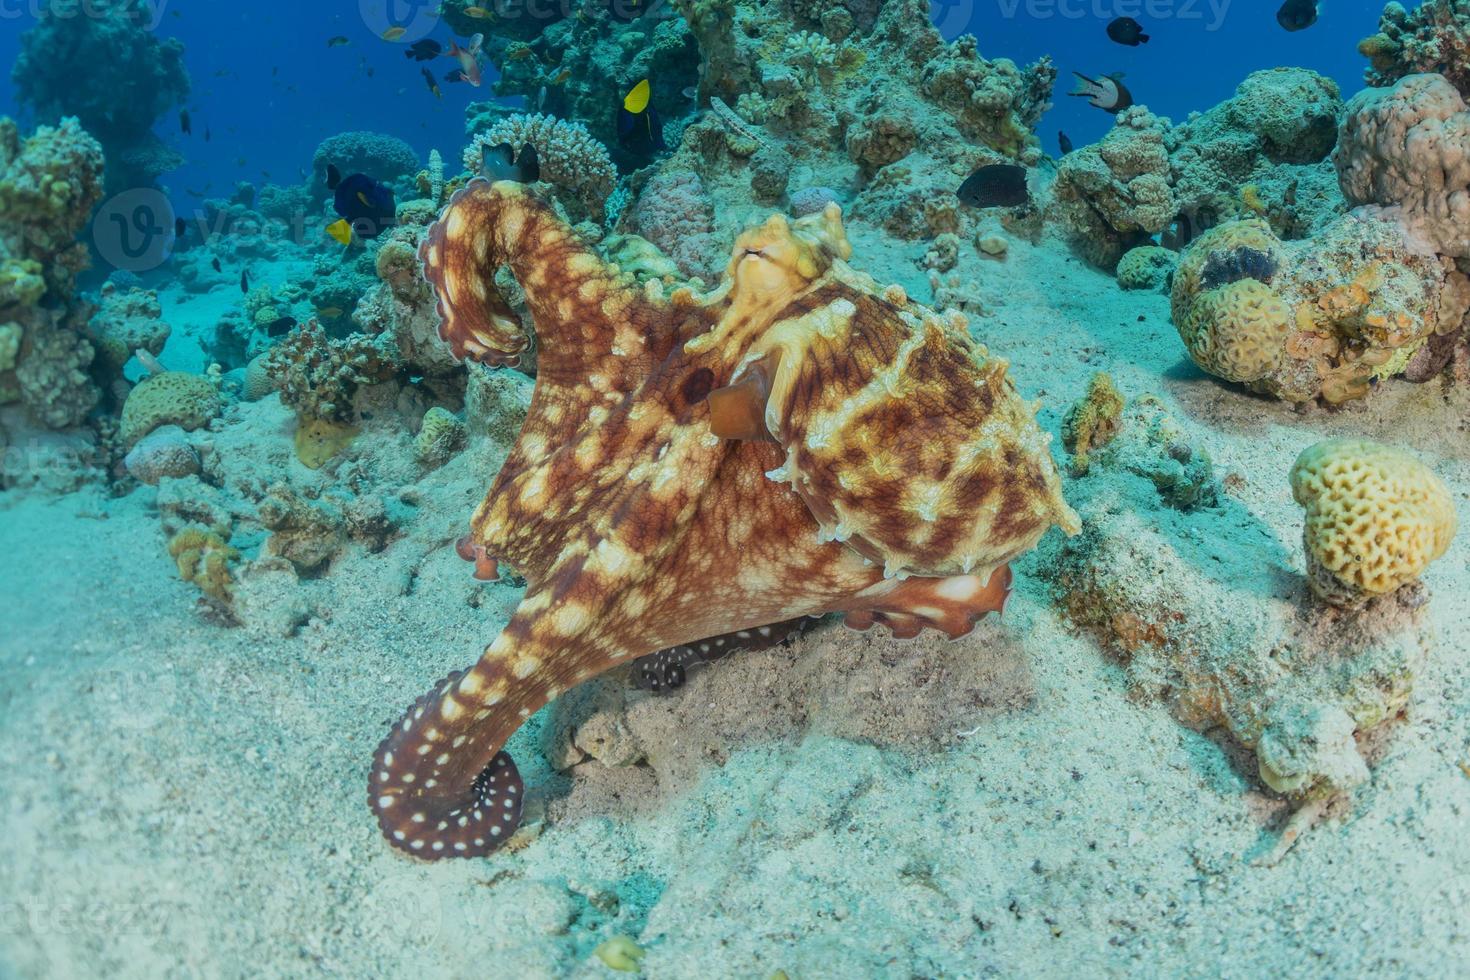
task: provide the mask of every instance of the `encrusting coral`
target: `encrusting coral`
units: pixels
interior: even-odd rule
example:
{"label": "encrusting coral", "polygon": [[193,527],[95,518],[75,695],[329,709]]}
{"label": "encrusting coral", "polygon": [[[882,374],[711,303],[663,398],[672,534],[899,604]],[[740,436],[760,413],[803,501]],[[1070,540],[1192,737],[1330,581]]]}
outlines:
{"label": "encrusting coral", "polygon": [[1294,499],[1307,510],[1303,535],[1311,587],[1318,596],[1337,605],[1359,605],[1373,597],[1389,594],[1418,578],[1429,564],[1445,553],[1457,529],[1457,516],[1448,488],[1427,466],[1405,451],[1364,439],[1341,438],[1324,441],[1302,451],[1289,475]]}
{"label": "encrusting coral", "polygon": [[0,320],[15,351],[8,367],[0,371],[0,404],[21,400],[34,420],[56,430],[80,424],[97,404],[100,392],[88,373],[95,354],[86,329],[94,308],[76,295],[75,276],[89,265],[87,249],[75,239],[102,196],[103,155],[101,146],[71,118],[54,128],[43,126],[23,141],[13,120],[0,118],[0,261]]}
{"label": "encrusting coral", "polygon": [[1072,454],[1071,469],[1073,475],[1079,476],[1087,474],[1091,452],[1107,444],[1116,436],[1124,402],[1111,377],[1100,371],[1090,381],[1085,395],[1069,409],[1063,420],[1062,433],[1063,447]]}
{"label": "encrusting coral", "polygon": [[423,246],[423,256],[445,317],[444,337],[457,353],[490,364],[511,364],[529,343],[521,323],[496,287],[495,272],[505,265],[524,286],[539,344],[536,397],[517,443],[457,548],[487,578],[505,561],[529,581],[524,600],[476,666],[447,678],[417,703],[378,748],[368,799],[390,844],[424,858],[476,856],[498,848],[519,824],[524,786],[503,745],[529,715],[567,688],[640,655],[709,637],[746,634],[802,614],[844,611],[855,628],[884,624],[903,637],[929,626],[958,637],[1005,601],[1009,560],[1031,548],[1053,524],[1077,531],[1042,431],[1006,376],[1007,365],[970,342],[961,317],[941,317],[846,265],[850,250],[836,205],[793,224],[777,214],[739,238],[722,286],[707,295],[636,284],[612,270],[544,204],[516,184],[476,181],[457,194]]}

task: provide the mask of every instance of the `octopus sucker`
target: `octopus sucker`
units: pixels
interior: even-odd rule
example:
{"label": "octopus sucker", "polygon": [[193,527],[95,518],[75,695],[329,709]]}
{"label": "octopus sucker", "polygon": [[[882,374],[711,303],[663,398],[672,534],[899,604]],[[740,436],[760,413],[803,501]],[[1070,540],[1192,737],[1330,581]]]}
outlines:
{"label": "octopus sucker", "polygon": [[495,285],[505,268],[523,287],[538,347],[537,386],[518,440],[455,549],[489,579],[503,562],[527,578],[527,590],[515,612],[470,672],[454,674],[413,704],[377,750],[367,798],[389,843],[424,859],[483,856],[503,844],[518,826],[525,789],[504,747],[529,716],[565,690],[633,659],[635,680],[667,691],[696,667],[734,651],[772,645],[831,612],[859,630],[882,624],[900,638],[931,629],[958,638],[1005,604],[1012,580],[1006,562],[1030,549],[1051,526],[1079,529],[1039,429],[998,360],[902,293],[853,270],[839,207],[793,221],[778,215],[738,237],[724,282],[711,292],[642,290],[610,267],[525,186],[476,180],[454,195],[420,252],[443,319],[441,334],[457,355],[493,365],[511,364],[530,336]]}

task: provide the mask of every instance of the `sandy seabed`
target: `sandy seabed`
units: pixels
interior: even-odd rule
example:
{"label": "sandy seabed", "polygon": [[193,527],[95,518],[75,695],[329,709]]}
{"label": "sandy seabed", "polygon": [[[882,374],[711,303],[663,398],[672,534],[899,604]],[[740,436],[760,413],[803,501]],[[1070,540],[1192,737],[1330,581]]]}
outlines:
{"label": "sandy seabed", "polygon": [[[7,761],[0,803],[0,976],[609,976],[593,949],[610,935],[630,935],[648,951],[641,972],[650,977],[1056,976],[1453,976],[1470,969],[1470,532],[1426,575],[1434,651],[1407,712],[1377,747],[1372,780],[1274,867],[1253,866],[1287,819],[1286,804],[1257,780],[1253,761],[1227,740],[1181,726],[1165,704],[1132,696],[1120,663],[1064,621],[1026,559],[1005,621],[987,620],[964,641],[904,643],[826,625],[789,647],[734,658],[702,672],[676,697],[639,702],[638,711],[669,719],[657,767],[584,764],[561,775],[542,753],[553,705],[510,743],[535,800],[525,847],[476,861],[416,864],[386,846],[365,803],[367,764],[382,733],[433,681],[473,660],[515,607],[514,587],[473,583],[450,546],[491,477],[469,455],[421,481],[415,517],[382,553],[347,551],[315,588],[317,612],[289,639],[224,627],[197,613],[197,590],[180,580],[167,554],[151,487],[114,500],[100,492],[0,497],[0,585],[9,605],[0,646],[0,757]],[[1205,378],[1185,359],[1161,294],[1127,293],[1049,240],[985,265],[975,334],[1010,361],[1020,391],[1045,403],[1042,420],[1053,432],[1094,371],[1109,370],[1126,396],[1153,394],[1200,432],[1218,471],[1241,477],[1233,493],[1301,575],[1300,513],[1285,476],[1298,451],[1327,435],[1354,433],[1410,447],[1447,480],[1464,517],[1470,485],[1470,393],[1392,382],[1352,411],[1302,413]],[[859,269],[916,269],[910,252],[853,228]],[[289,414],[272,398],[244,409],[237,424],[260,439],[288,439]],[[1240,555],[1215,573],[1241,579],[1268,574],[1259,555]],[[929,298],[920,274],[910,270],[913,296]],[[1193,514],[1204,537],[1218,514]]]}

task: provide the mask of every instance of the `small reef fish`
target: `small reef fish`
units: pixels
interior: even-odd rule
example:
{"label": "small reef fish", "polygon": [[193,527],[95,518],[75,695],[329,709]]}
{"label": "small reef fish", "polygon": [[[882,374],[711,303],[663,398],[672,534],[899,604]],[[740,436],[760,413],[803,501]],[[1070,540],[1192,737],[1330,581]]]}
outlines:
{"label": "small reef fish", "polygon": [[187,230],[187,224],[184,218],[180,217],[176,219],[174,227],[176,243],[181,243],[185,238]]}
{"label": "small reef fish", "polygon": [[464,15],[474,19],[491,19],[495,16],[492,11],[480,6],[468,6],[463,11]]}
{"label": "small reef fish", "polygon": [[1058,131],[1058,146],[1061,154],[1064,156],[1071,153],[1075,148],[1072,139],[1063,131]]}
{"label": "small reef fish", "polygon": [[523,183],[534,183],[540,179],[539,160],[535,147],[529,143],[524,146],[518,159],[510,143],[503,143],[496,146],[485,149],[482,158],[481,174],[492,181],[508,180]]}
{"label": "small reef fish", "polygon": [[248,273],[248,269],[242,269],[240,281],[240,287],[242,294],[248,294],[249,292],[250,282]]}
{"label": "small reef fish", "polygon": [[442,92],[432,72],[426,67],[421,70],[430,91],[439,99],[443,98]]}
{"label": "small reef fish", "polygon": [[1319,12],[1317,0],[1285,0],[1277,13],[1277,21],[1287,32],[1295,32],[1307,29],[1317,22]]}
{"label": "small reef fish", "polygon": [[1012,207],[1026,204],[1030,201],[1025,168],[1015,164],[995,164],[981,167],[968,177],[956,192],[962,203],[975,208]]}
{"label": "small reef fish", "polygon": [[[484,39],[483,34],[477,34],[470,38],[467,48],[460,48],[456,42],[451,42],[447,55],[458,60],[464,80],[474,87],[480,87],[482,80],[481,70],[478,58]],[[466,13],[471,9],[478,8],[467,8]]]}
{"label": "small reef fish", "polygon": [[334,192],[334,209],[341,219],[327,227],[326,231],[335,240],[344,245],[350,245],[355,238],[361,240],[375,238],[396,223],[396,203],[392,190],[379,181],[360,173],[344,178],[335,165],[327,165],[327,187]]}
{"label": "small reef fish", "polygon": [[316,311],[320,318],[329,320],[340,318],[344,311],[340,308],[333,306],[326,306],[324,307],[316,307]]}
{"label": "small reef fish", "polygon": [[216,257],[211,261],[211,265],[215,272],[222,272],[222,266],[220,260]]}
{"label": "small reef fish", "polygon": [[192,135],[192,124],[189,111],[186,109],[181,111],[179,116],[181,132],[185,135]]}
{"label": "small reef fish", "polygon": [[349,45],[351,40],[345,36],[338,35],[330,38],[326,43],[327,47],[331,48]]}
{"label": "small reef fish", "polygon": [[382,40],[390,42],[395,42],[404,36],[407,32],[406,28],[399,26],[393,26],[384,31],[380,36]]}
{"label": "small reef fish", "polygon": [[662,127],[656,110],[653,106],[650,80],[645,78],[632,88],[625,97],[618,113],[618,136],[625,141],[646,136],[651,147],[656,150],[666,149],[662,134]]}
{"label": "small reef fish", "polygon": [[1122,83],[1120,73],[1102,76],[1095,80],[1075,71],[1074,74],[1079,81],[1077,89],[1068,94],[1073,96],[1087,98],[1091,105],[1115,115],[1134,104],[1132,95]]}
{"label": "small reef fish", "polygon": [[212,134],[208,126],[206,126],[204,134],[204,138],[205,142],[210,142]]}
{"label": "small reef fish", "polygon": [[297,326],[298,321],[293,317],[289,316],[284,316],[267,325],[265,332],[269,337],[278,337],[288,332],[292,329]]}
{"label": "small reef fish", "polygon": [[1107,25],[1106,32],[1109,38],[1118,44],[1135,47],[1150,40],[1150,36],[1143,32],[1143,27],[1137,20],[1131,17],[1118,17]]}
{"label": "small reef fish", "polygon": [[425,39],[416,42],[409,46],[405,52],[405,57],[415,61],[428,61],[440,56],[443,52],[442,46],[438,41],[431,39]]}

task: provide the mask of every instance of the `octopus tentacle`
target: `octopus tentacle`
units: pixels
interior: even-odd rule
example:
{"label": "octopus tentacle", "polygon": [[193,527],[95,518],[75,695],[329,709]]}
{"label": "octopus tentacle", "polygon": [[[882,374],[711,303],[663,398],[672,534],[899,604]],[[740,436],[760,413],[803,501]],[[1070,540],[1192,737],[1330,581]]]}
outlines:
{"label": "octopus tentacle", "polygon": [[1012,575],[1009,565],[1001,565],[987,579],[974,575],[928,578],[889,579],[832,609],[846,612],[844,624],[857,631],[866,631],[876,624],[887,625],[895,638],[906,639],[917,637],[925,626],[944,632],[952,640],[969,634],[979,620],[992,611],[1002,616],[1011,591]]}
{"label": "octopus tentacle", "polygon": [[737,652],[751,652],[771,648],[796,637],[818,621],[820,617],[804,616],[773,624],[747,629],[661,650],[635,660],[633,670],[633,682],[635,687],[657,694],[671,693],[684,685],[692,669],[715,662]]}
{"label": "octopus tentacle", "polygon": [[603,375],[610,388],[631,391],[653,365],[664,358],[676,340],[678,315],[673,306],[647,294],[619,276],[544,202],[521,184],[475,179],[454,195],[419,250],[426,277],[436,290],[442,337],[456,356],[494,364],[514,364],[530,342],[517,316],[495,285],[496,271],[505,266],[524,289],[538,339],[537,379],[585,390],[590,375]]}

